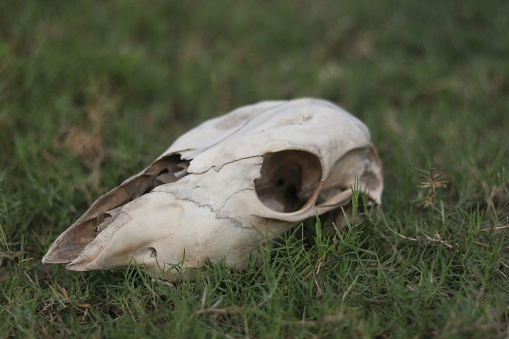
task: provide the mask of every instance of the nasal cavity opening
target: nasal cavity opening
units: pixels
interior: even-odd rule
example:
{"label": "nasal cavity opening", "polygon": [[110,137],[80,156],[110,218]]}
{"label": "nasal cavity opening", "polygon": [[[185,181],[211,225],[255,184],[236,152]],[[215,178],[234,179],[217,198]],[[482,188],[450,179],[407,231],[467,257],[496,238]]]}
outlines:
{"label": "nasal cavity opening", "polygon": [[298,211],[310,200],[314,192],[318,187],[322,174],[322,169],[320,161],[316,155],[308,152],[296,150],[286,150],[265,155],[261,170],[261,177],[254,181],[257,195],[260,201],[266,206],[276,211],[286,213]]}

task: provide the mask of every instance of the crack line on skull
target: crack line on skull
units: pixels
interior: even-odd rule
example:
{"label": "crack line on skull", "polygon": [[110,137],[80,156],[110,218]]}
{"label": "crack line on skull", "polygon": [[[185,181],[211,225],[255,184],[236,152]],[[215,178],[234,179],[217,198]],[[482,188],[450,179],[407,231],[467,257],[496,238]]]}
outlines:
{"label": "crack line on skull", "polygon": [[[258,157],[262,158],[265,156],[263,155],[254,155],[252,156],[244,157],[233,160],[222,164],[223,165],[217,166],[212,166],[206,170],[202,172],[193,172],[189,174],[200,175],[206,173],[213,169],[214,170],[217,172],[221,171],[221,169],[227,165],[240,161],[254,158],[258,158]],[[258,164],[256,165],[262,165],[260,164],[262,163]],[[192,160],[191,163],[192,165]]]}
{"label": "crack line on skull", "polygon": [[224,163],[220,168],[215,171],[218,172],[224,167],[227,165],[240,161],[255,158],[264,158],[264,155],[256,155],[252,156],[244,157],[228,162]]}
{"label": "crack line on skull", "polygon": [[207,208],[213,213],[216,218],[216,219],[220,219],[229,220],[235,223],[237,226],[242,227],[242,224],[238,221],[232,218],[228,217],[227,216],[223,217],[218,216],[218,215],[220,211],[224,206],[224,204],[219,210],[215,210],[210,204],[201,204],[198,202],[188,197],[180,197],[176,194],[173,192],[163,192],[173,195],[176,199],[190,202],[201,208],[203,208],[201,207]]}
{"label": "crack line on skull", "polygon": [[218,209],[217,213],[220,213],[222,210],[226,205],[229,200],[235,195],[240,193],[244,191],[255,191],[255,189],[253,188],[244,188],[237,191],[232,194],[227,198],[222,206]]}

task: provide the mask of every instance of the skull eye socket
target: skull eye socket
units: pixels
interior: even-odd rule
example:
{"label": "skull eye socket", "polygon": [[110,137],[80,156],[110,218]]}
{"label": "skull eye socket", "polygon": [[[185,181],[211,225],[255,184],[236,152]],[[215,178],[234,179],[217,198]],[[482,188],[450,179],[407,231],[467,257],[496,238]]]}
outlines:
{"label": "skull eye socket", "polygon": [[297,211],[303,207],[309,200],[320,182],[322,174],[322,169],[320,161],[317,156],[309,152],[294,150],[289,150],[272,153],[265,155],[261,170],[261,177],[255,180],[255,189],[259,199],[266,206],[276,211],[288,213]]}

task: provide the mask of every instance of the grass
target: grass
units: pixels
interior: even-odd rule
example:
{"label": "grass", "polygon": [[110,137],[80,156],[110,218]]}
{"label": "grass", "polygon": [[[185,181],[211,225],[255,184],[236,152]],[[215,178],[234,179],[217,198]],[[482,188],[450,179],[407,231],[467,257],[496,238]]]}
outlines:
{"label": "grass", "polygon": [[[273,338],[290,337],[501,338],[509,336],[509,223],[509,62],[509,4],[503,1],[364,1],[233,1],[195,2],[152,1],[150,6],[134,1],[39,2],[41,1],[0,1],[0,336],[32,338],[67,337],[242,337]],[[39,261],[53,240],[86,210],[97,197],[141,169],[163,151],[178,135],[204,120],[243,105],[267,99],[289,99],[305,95],[330,99],[361,118],[370,128],[384,165],[384,211],[342,231],[315,232],[315,247],[302,243],[300,227],[288,233],[277,248],[260,247],[262,267],[235,273],[220,265],[210,265],[196,280],[170,287],[136,268],[107,272],[69,273],[62,265],[42,266]],[[311,231],[322,230],[319,219],[301,225]]]}

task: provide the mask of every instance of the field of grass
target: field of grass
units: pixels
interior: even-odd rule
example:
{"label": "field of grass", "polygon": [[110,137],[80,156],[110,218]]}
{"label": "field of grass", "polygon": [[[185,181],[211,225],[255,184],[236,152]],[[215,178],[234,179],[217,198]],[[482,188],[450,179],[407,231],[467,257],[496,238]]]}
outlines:
{"label": "field of grass", "polygon": [[[446,0],[332,1],[150,1],[63,1],[0,1],[0,338],[112,337],[121,338],[224,338],[374,338],[508,338],[509,328],[509,1]],[[136,268],[99,272],[70,272],[62,265],[42,266],[41,259],[54,239],[78,218],[96,198],[151,163],[180,134],[204,120],[240,106],[268,99],[288,99],[306,96],[330,99],[362,119],[370,128],[384,166],[383,211],[341,231],[316,232],[312,247],[299,238],[300,226],[288,234],[277,248],[260,247],[263,264],[244,273],[211,264],[196,280],[171,287]],[[305,222],[309,232],[321,228],[319,221]]]}

